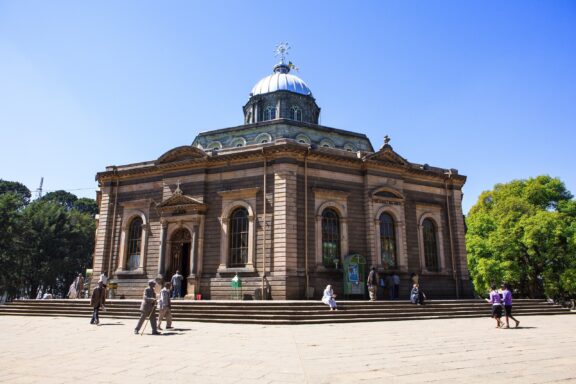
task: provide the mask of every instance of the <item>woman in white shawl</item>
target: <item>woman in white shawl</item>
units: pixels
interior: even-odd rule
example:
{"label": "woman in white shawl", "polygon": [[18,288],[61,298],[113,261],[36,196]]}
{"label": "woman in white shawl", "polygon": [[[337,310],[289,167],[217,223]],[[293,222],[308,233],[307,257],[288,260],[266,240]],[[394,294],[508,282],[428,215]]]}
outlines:
{"label": "woman in white shawl", "polygon": [[333,290],[331,285],[327,285],[324,291],[322,299],[322,302],[330,307],[330,310],[337,310],[337,305],[335,299],[336,295],[333,292]]}

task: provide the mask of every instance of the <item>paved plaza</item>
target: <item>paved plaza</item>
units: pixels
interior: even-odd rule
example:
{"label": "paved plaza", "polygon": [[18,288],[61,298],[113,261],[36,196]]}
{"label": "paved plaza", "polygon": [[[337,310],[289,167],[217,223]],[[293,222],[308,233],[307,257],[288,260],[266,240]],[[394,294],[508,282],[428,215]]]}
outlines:
{"label": "paved plaza", "polygon": [[519,329],[495,329],[493,321],[489,318],[285,326],[212,324],[208,323],[175,323],[175,329],[160,336],[149,335],[149,327],[143,336],[132,334],[136,320],[102,319],[99,326],[90,325],[88,319],[0,316],[0,383],[7,383],[218,383],[442,383],[576,383],[576,315],[523,317]]}

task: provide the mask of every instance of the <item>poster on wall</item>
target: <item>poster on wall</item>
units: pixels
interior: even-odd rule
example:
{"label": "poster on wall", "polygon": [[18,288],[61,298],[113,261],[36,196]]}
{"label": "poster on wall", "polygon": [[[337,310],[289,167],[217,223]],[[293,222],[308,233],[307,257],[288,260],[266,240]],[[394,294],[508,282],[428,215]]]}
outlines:
{"label": "poster on wall", "polygon": [[359,281],[358,264],[349,264],[348,269],[348,281],[351,282],[357,283]]}

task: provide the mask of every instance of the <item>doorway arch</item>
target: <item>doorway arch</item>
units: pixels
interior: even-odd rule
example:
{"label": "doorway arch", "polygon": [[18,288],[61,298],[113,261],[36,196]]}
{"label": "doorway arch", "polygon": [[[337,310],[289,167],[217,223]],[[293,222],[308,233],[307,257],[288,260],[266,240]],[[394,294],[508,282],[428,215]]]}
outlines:
{"label": "doorway arch", "polygon": [[184,278],[182,286],[182,293],[184,297],[187,293],[187,285],[186,280],[190,273],[191,238],[190,232],[185,228],[180,228],[173,233],[169,241],[169,261],[166,276],[167,280],[171,279],[177,269]]}

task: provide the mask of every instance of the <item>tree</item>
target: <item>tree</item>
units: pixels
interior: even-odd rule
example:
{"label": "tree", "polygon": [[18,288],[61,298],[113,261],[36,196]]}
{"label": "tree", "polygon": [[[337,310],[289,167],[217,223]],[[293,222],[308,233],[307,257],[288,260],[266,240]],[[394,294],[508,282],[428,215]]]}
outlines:
{"label": "tree", "polygon": [[96,201],[89,199],[79,199],[74,195],[65,191],[52,192],[30,203],[30,191],[20,183],[14,182],[0,181],[0,294],[7,292],[12,296],[23,294],[33,298],[38,286],[50,287],[56,295],[65,295],[69,284],[77,273],[90,266],[94,243],[95,222],[94,217],[97,211]]}
{"label": "tree", "polygon": [[7,193],[14,193],[20,195],[25,205],[29,203],[31,197],[31,193],[29,189],[24,185],[18,182],[8,181],[0,179],[0,195],[3,195]]}
{"label": "tree", "polygon": [[78,199],[75,195],[66,191],[62,190],[57,190],[59,191],[50,192],[43,196],[40,200],[46,201],[50,201],[59,204],[64,207],[68,210],[71,210],[74,206]]}
{"label": "tree", "polygon": [[484,191],[468,214],[466,237],[469,269],[477,292],[488,291],[490,283],[506,281],[515,286],[521,296],[537,298],[545,295],[552,297],[576,294],[576,203],[570,193],[560,179],[547,176],[540,176],[524,180],[515,180],[505,184],[497,184],[492,191]]}

